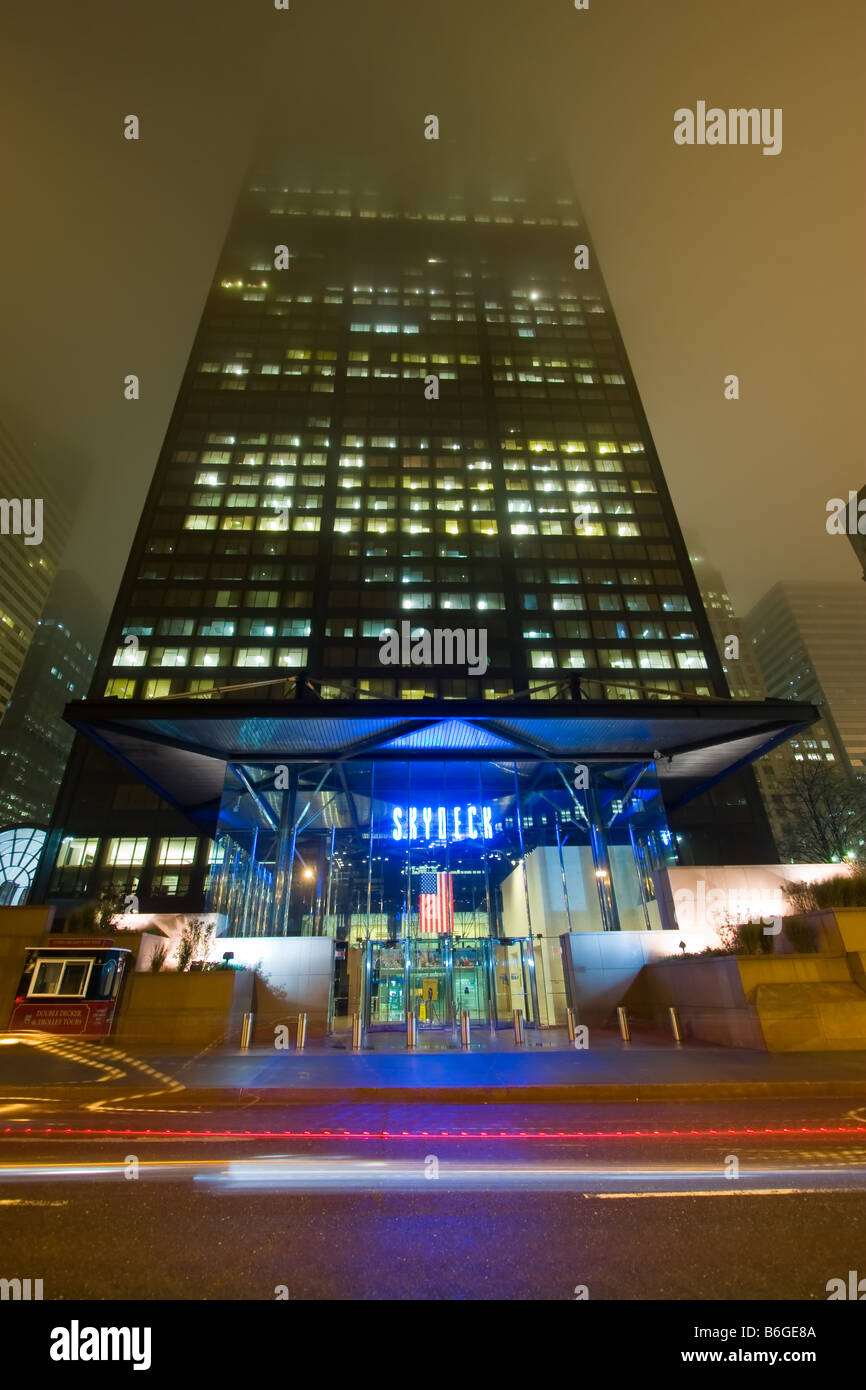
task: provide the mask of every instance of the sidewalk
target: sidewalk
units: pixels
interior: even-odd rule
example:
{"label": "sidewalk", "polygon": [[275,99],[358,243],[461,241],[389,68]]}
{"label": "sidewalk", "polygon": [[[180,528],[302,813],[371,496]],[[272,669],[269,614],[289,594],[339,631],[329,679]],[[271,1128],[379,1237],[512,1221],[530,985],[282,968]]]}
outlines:
{"label": "sidewalk", "polygon": [[[866,1098],[866,1052],[772,1053],[688,1043],[681,1046],[661,1037],[637,1038],[627,1045],[615,1034],[595,1030],[588,1050],[570,1048],[564,1029],[528,1035],[522,1048],[499,1034],[494,1049],[479,1029],[470,1051],[462,1051],[450,1035],[421,1035],[416,1052],[407,1051],[402,1033],[371,1035],[361,1052],[351,1051],[351,1038],[341,1033],[309,1043],[303,1052],[256,1048],[246,1052],[217,1048],[196,1052],[167,1047],[72,1044],[60,1058],[32,1043],[0,1047],[0,1093],[9,1100],[19,1093],[82,1099],[87,1095],[149,1093],[207,1104],[379,1101],[525,1102],[746,1099],[778,1097]],[[97,1082],[102,1062],[115,1072]]]}

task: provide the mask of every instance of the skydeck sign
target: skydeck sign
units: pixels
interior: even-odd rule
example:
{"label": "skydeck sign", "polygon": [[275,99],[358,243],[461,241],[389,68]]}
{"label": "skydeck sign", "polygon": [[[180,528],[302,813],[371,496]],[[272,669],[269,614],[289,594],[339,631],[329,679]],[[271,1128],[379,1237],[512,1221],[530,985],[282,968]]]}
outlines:
{"label": "skydeck sign", "polygon": [[395,806],[392,813],[391,837],[396,841],[426,840],[449,843],[454,841],[484,839],[493,839],[492,806],[469,804],[464,806],[447,807],[443,806]]}

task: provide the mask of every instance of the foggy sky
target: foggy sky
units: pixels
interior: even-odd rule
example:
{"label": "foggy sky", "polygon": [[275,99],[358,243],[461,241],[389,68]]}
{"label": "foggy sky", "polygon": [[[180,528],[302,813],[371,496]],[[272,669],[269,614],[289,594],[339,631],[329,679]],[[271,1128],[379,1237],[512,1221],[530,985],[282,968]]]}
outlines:
{"label": "foggy sky", "polygon": [[[860,573],[848,540],[825,534],[825,502],[862,486],[866,364],[863,62],[866,8],[859,0],[823,0],[819,6],[783,0],[590,0],[589,12],[574,11],[572,0],[448,0],[432,5],[384,0],[292,0],[289,12],[275,11],[270,0],[148,0],[148,4],[49,0],[3,17],[0,98],[3,216],[0,222],[0,417],[34,461],[75,478],[82,504],[64,560],[112,604],[243,175],[262,133],[325,155],[352,134],[386,146],[417,129],[418,164],[432,155],[421,129],[426,113],[439,115],[442,138],[474,147],[494,138],[504,151],[531,138],[565,151],[681,523],[698,531],[742,612],[779,578],[856,579]],[[707,105],[783,108],[784,146],[778,157],[764,157],[759,147],[679,148],[673,142],[674,110]],[[141,378],[141,401],[123,401],[123,377],[133,371]],[[131,112],[141,117],[140,142],[122,139],[122,119]],[[740,375],[741,400],[723,399],[726,374]]]}

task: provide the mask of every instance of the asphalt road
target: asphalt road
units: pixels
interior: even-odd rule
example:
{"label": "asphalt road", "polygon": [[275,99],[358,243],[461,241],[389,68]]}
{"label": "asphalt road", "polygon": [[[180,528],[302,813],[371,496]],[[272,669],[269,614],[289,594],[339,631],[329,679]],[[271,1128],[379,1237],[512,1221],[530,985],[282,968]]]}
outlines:
{"label": "asphalt road", "polygon": [[305,1105],[242,1109],[155,1109],[145,1099],[109,1113],[77,1110],[68,1101],[3,1103],[0,1146],[0,1274],[43,1278],[45,1299],[275,1299],[278,1287],[293,1300],[573,1300],[582,1285],[592,1300],[826,1300],[828,1280],[866,1274],[866,1108],[846,1101],[766,1101],[626,1106]]}

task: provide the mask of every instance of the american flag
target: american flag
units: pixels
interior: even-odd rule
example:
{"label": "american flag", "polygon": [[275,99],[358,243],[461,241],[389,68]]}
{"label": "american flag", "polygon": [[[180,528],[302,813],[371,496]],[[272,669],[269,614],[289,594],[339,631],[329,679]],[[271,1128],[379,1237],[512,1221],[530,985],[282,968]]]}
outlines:
{"label": "american flag", "polygon": [[449,933],[453,931],[453,898],[452,875],[448,873],[437,873],[432,871],[419,873],[420,909],[420,932],[435,934]]}

